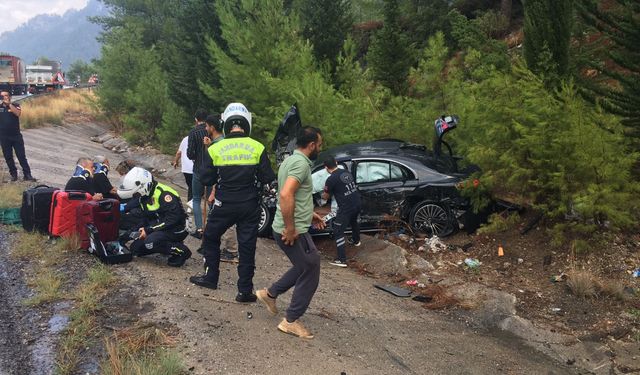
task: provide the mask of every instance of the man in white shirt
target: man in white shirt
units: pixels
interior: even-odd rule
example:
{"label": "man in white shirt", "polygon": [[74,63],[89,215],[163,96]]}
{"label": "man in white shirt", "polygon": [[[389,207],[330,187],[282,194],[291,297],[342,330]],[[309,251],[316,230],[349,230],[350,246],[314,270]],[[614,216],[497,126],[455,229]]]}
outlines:
{"label": "man in white shirt", "polygon": [[174,160],[172,164],[175,169],[179,162],[181,166],[181,170],[185,178],[186,183],[188,188],[188,197],[187,201],[191,201],[192,197],[192,189],[193,167],[193,161],[188,158],[187,156],[188,136],[185,136],[181,142],[179,147],[175,155]]}

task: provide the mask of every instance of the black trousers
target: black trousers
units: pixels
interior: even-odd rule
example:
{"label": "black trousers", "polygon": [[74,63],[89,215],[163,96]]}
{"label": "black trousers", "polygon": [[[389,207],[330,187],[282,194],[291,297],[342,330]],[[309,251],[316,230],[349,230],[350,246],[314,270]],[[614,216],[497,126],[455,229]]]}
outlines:
{"label": "black trousers", "polygon": [[321,258],[309,232],[301,234],[292,246],[285,245],[281,238],[282,236],[274,231],[274,237],[276,242],[285,253],[293,265],[279,280],[275,282],[268,288],[268,292],[271,296],[276,297],[284,293],[295,286],[290,304],[286,311],[286,317],[289,322],[293,322],[302,316],[306,311],[316,291],[319,284]]}
{"label": "black trousers", "polygon": [[337,259],[343,262],[346,262],[345,237],[344,232],[348,225],[352,228],[352,238],[354,243],[360,242],[360,234],[358,220],[357,221],[360,210],[359,206],[356,209],[346,212],[339,209],[336,216],[333,221],[333,233],[337,248]]}
{"label": "black trousers", "polygon": [[188,189],[188,197],[187,202],[191,200],[192,198],[192,186],[193,174],[189,173],[184,173],[183,171],[184,178],[185,176],[185,181],[187,185]]}
{"label": "black trousers", "polygon": [[135,208],[130,211],[122,215],[121,216],[119,225],[119,229],[125,231],[138,231],[144,224],[145,215],[140,208]]}
{"label": "black trousers", "polygon": [[26,156],[22,134],[11,136],[2,136],[0,139],[0,143],[4,157],[10,173],[13,176],[17,176],[17,169],[14,161],[13,154],[14,149],[23,172],[24,176],[31,176],[31,171]]}
{"label": "black trousers", "polygon": [[251,293],[253,289],[253,278],[255,270],[255,253],[260,215],[258,200],[252,200],[234,203],[224,201],[220,206],[214,205],[210,211],[204,233],[202,248],[204,254],[208,280],[217,284],[219,279],[220,247],[222,235],[232,226],[236,225],[238,248],[238,258],[239,262],[237,267],[238,277],[238,292],[243,293]]}
{"label": "black trousers", "polygon": [[153,232],[147,236],[144,240],[140,239],[132,241],[131,250],[134,255],[139,256],[143,256],[156,253],[169,255],[173,255],[172,248],[176,247],[179,248],[184,248],[183,240],[187,237],[188,233],[185,229],[182,233],[176,233],[169,231],[161,231]]}

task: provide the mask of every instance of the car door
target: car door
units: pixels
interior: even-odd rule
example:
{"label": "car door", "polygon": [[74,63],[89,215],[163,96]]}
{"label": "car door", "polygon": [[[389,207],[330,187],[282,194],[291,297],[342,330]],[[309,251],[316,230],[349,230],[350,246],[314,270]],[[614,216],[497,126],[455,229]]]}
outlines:
{"label": "car door", "polygon": [[355,161],[353,168],[355,172],[356,183],[362,198],[362,216],[364,220],[371,221],[377,221],[388,220],[392,217],[398,217],[403,203],[408,192],[412,191],[416,188],[417,181],[412,171],[404,165],[389,160],[379,159],[361,159]]}

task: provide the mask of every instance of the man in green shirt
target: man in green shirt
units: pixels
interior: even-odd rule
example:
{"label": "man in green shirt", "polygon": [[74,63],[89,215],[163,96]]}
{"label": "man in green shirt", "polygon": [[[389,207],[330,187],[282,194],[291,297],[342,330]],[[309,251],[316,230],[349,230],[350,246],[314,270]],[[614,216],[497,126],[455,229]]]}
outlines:
{"label": "man in green shirt", "polygon": [[256,292],[257,297],[265,304],[270,313],[277,315],[276,298],[295,286],[289,307],[286,312],[286,316],[278,326],[280,331],[310,340],[313,336],[298,319],[305,313],[318,286],[320,274],[320,256],[308,231],[311,224],[320,229],[324,228],[325,224],[321,216],[314,213],[312,193],[313,187],[311,173],[312,160],[316,159],[322,147],[322,134],[318,128],[308,126],[299,130],[296,139],[297,148],[291,156],[284,160],[278,172],[279,199],[273,224],[274,238],[293,265],[281,278],[269,287]]}

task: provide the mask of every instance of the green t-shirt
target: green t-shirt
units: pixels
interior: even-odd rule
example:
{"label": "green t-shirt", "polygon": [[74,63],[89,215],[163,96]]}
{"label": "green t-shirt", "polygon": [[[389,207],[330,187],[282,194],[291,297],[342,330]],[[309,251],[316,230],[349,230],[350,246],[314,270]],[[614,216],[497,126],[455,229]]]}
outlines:
{"label": "green t-shirt", "polygon": [[[301,184],[295,195],[294,220],[296,229],[300,234],[308,232],[313,216],[313,187],[311,173],[312,162],[308,157],[296,149],[293,154],[284,160],[279,169],[278,174],[278,196],[288,177],[294,178]],[[284,229],[284,223],[280,206],[280,201],[278,201],[276,214],[272,226],[273,230],[278,233],[282,233]]]}

